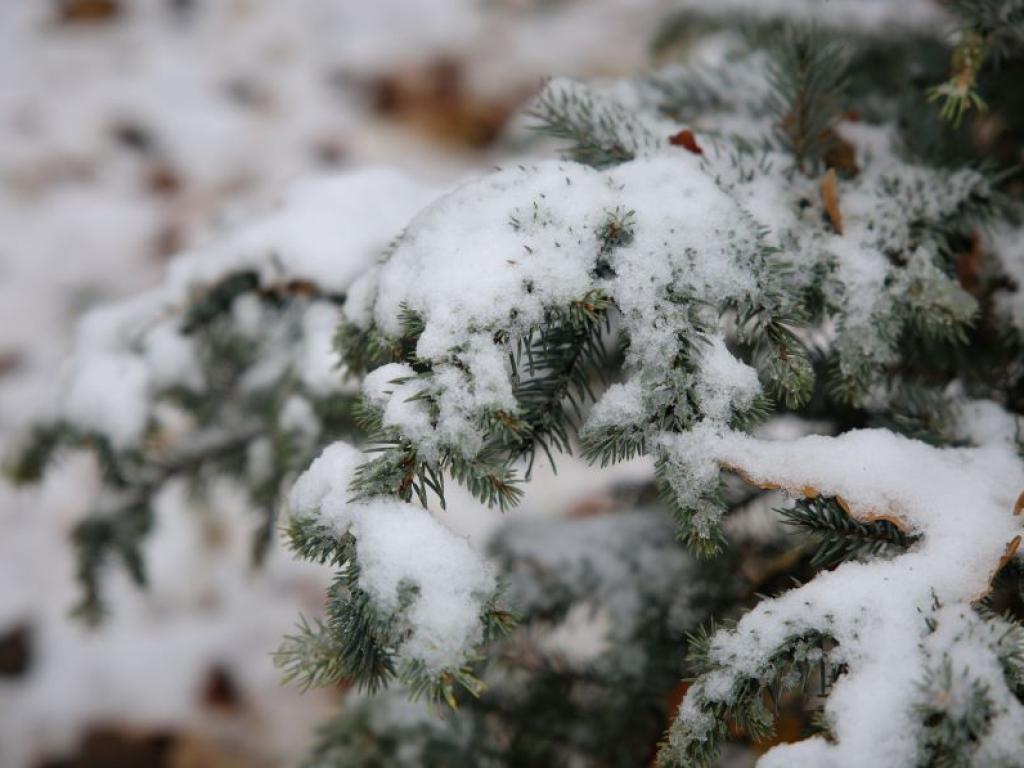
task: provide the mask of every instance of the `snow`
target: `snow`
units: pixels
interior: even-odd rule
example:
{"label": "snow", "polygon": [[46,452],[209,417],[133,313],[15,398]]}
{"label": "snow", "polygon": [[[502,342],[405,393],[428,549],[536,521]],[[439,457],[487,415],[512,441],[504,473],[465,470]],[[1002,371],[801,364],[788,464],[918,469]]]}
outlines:
{"label": "snow", "polygon": [[339,537],[346,532],[350,524],[349,493],[348,489],[356,470],[366,460],[362,453],[346,443],[336,442],[326,446],[305,472],[296,480],[289,497],[289,507],[293,514],[302,517],[317,515],[330,525]]}
{"label": "snow", "polygon": [[[730,631],[716,635],[711,657],[723,666],[692,688],[679,713],[679,723],[685,731],[698,734],[706,717],[697,710],[700,701],[724,698],[736,677],[757,676],[766,659],[788,639],[816,629],[838,640],[838,659],[850,666],[829,695],[824,709],[834,742],[817,737],[771,750],[761,759],[760,766],[905,765],[917,759],[917,727],[907,720],[930,659],[925,640],[929,633],[925,618],[942,606],[958,615],[957,630],[977,620],[970,604],[984,593],[1009,544],[1021,534],[1020,521],[1013,516],[1014,502],[1024,486],[1024,469],[1013,446],[998,438],[974,448],[935,448],[883,430],[857,430],[834,437],[809,436],[789,441],[765,441],[733,433],[705,436],[703,459],[735,468],[753,483],[781,487],[794,496],[821,494],[841,498],[854,517],[865,520],[885,518],[921,536],[921,543],[891,560],[846,563],[777,598],[763,600]],[[1010,694],[1001,675],[986,674],[1001,704],[990,739],[983,740],[983,752],[1009,761],[1019,748],[1024,707]],[[996,662],[991,651],[981,649],[969,664],[973,674],[984,675]],[[969,647],[935,638],[928,642],[940,650]],[[1002,733],[1018,734],[1008,740],[998,737]]]}
{"label": "snow", "polygon": [[354,278],[374,262],[413,214],[437,193],[433,189],[395,171],[371,168],[295,182],[265,217],[255,217],[251,223],[229,228],[192,252],[175,259],[169,270],[165,290],[180,301],[181,295],[199,286],[211,284],[229,272],[254,269],[265,286],[282,281],[308,281],[328,292],[343,293]]}
{"label": "snow", "polygon": [[335,348],[333,337],[341,317],[340,309],[334,304],[316,300],[305,310],[302,320],[302,339],[295,364],[295,368],[306,388],[315,395],[324,396],[346,389],[345,372],[338,352]]}
{"label": "snow", "polygon": [[756,396],[762,392],[756,371],[751,367],[739,361],[728,350],[723,337],[715,337],[703,354],[700,374],[695,390],[701,401],[702,409],[708,419],[726,423],[734,410],[743,410],[749,407]]}
{"label": "snow", "polygon": [[320,432],[321,426],[310,401],[300,395],[291,395],[285,402],[279,415],[279,426],[284,431],[291,432],[309,441],[314,440]]}
{"label": "snow", "polygon": [[86,431],[94,431],[107,437],[116,448],[125,448],[139,443],[144,435],[149,419],[150,373],[143,360],[128,354],[108,354],[92,357],[76,371],[64,398],[63,411],[68,420]]}
{"label": "snow", "polygon": [[613,624],[613,619],[607,610],[582,603],[577,603],[570,608],[561,622],[557,623],[552,629],[538,638],[537,643],[541,652],[571,669],[587,670],[612,649],[609,637]]}
{"label": "snow", "polygon": [[481,615],[486,602],[496,589],[496,578],[491,566],[462,539],[446,529],[421,507],[401,502],[380,500],[358,511],[353,517],[352,532],[357,541],[361,586],[386,610],[398,612],[409,588],[414,589],[412,606],[404,612],[412,633],[399,647],[399,656],[423,663],[425,671],[432,675],[464,665],[482,640]]}
{"label": "snow", "polygon": [[[438,440],[471,456],[483,442],[473,422],[483,412],[514,408],[506,347],[493,341],[499,328],[517,339],[541,324],[551,308],[563,308],[599,289],[614,299],[630,341],[627,366],[640,371],[647,387],[672,377],[671,362],[679,352],[678,327],[690,325],[690,316],[674,297],[700,297],[709,304],[738,300],[757,291],[754,268],[761,249],[756,223],[686,151],[649,154],[603,172],[565,161],[508,168],[463,185],[426,208],[409,225],[386,261],[360,287],[358,299],[344,309],[348,321],[365,326],[370,318],[385,335],[400,336],[404,311],[414,310],[425,323],[415,351],[419,358],[432,361],[431,391],[437,393],[439,411]],[[754,371],[734,358],[717,337],[702,360],[696,385],[705,398],[708,418],[727,419],[731,408],[746,406],[760,389]],[[608,253],[612,277],[595,277],[602,225],[615,210],[633,212],[633,239]],[[410,439],[422,439],[427,422],[422,407],[405,404]],[[612,408],[597,403],[596,418],[606,420]],[[407,403],[410,383],[390,403]],[[620,400],[625,390],[617,388],[609,396]],[[394,414],[389,423],[399,427],[403,420]]]}
{"label": "snow", "polygon": [[[396,337],[401,332],[400,311],[403,305],[421,313],[427,326],[417,346],[417,355],[427,359],[439,358],[463,340],[467,329],[491,327],[506,320],[513,308],[523,326],[539,323],[545,304],[564,304],[584,294],[590,285],[589,270],[601,201],[610,199],[600,173],[581,166],[549,162],[533,168],[513,168],[470,182],[438,201],[410,223],[397,248],[381,269],[375,318],[382,331]],[[525,231],[520,235],[510,222],[513,217],[523,218]],[[569,241],[572,226],[580,233]],[[566,239],[562,254],[558,239]]]}
{"label": "snow", "polygon": [[1012,450],[1020,446],[1024,437],[1024,420],[1021,416],[1009,412],[999,404],[988,400],[975,400],[963,398],[956,405],[956,429],[958,438],[972,445],[984,445],[1003,446]]}
{"label": "snow", "polygon": [[595,431],[603,428],[619,426],[631,426],[641,422],[646,413],[643,400],[643,390],[638,379],[633,379],[626,382],[613,384],[607,388],[590,412],[587,421],[587,431]]}
{"label": "snow", "polygon": [[[62,415],[76,426],[103,434],[119,447],[130,447],[142,441],[153,407],[153,397],[177,384],[201,391],[203,382],[190,338],[174,326],[187,306],[221,279],[234,272],[255,270],[264,286],[273,287],[297,281],[309,281],[326,293],[343,293],[355,276],[372,266],[404,224],[436,192],[392,171],[371,169],[301,182],[293,186],[266,217],[232,228],[171,263],[164,283],[145,294],[89,312],[78,326],[76,353],[68,369]],[[249,374],[250,385],[257,388],[280,375],[280,366],[290,364],[313,394],[323,395],[343,389],[343,376],[331,337],[340,312],[330,302],[314,301],[304,311],[301,342],[289,351],[294,360],[265,360]],[[249,301],[236,307],[242,333],[270,336],[258,306]]]}
{"label": "snow", "polygon": [[487,600],[492,596],[497,584],[492,566],[463,539],[449,531],[422,507],[384,497],[355,502],[350,500],[349,487],[357,467],[368,459],[360,451],[340,441],[329,445],[295,483],[290,498],[291,513],[299,517],[317,519],[329,524],[338,537],[350,532],[356,539],[360,585],[382,609],[402,616],[411,631],[396,650],[399,658],[420,663],[429,675],[463,667],[482,638],[480,616]]}
{"label": "snow", "polygon": [[418,398],[425,390],[425,383],[420,380],[410,365],[394,363],[382,366],[369,373],[363,380],[363,393],[368,403],[383,410],[382,424],[386,427],[397,428],[401,434],[425,446],[432,441],[434,429],[427,402]]}
{"label": "snow", "polygon": [[171,323],[164,322],[157,325],[145,336],[144,345],[145,365],[155,388],[166,389],[179,385],[193,391],[201,391],[204,387],[204,375],[197,359],[194,341],[178,333]]}
{"label": "snow", "polygon": [[283,197],[279,210],[243,229],[221,248],[241,255],[242,264],[259,265],[265,283],[271,283],[282,275],[294,280],[308,280],[328,292],[343,293],[352,281],[381,255],[389,243],[402,229],[414,213],[437,194],[430,187],[422,186],[392,169],[373,169],[296,182]]}

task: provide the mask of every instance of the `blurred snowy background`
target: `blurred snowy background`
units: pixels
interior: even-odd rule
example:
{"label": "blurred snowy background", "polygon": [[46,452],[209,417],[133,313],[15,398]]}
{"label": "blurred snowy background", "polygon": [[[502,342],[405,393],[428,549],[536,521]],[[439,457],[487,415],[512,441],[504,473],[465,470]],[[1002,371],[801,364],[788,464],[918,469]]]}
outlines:
{"label": "blurred snowy background", "polygon": [[[520,149],[525,133],[507,130],[511,116],[548,76],[622,74],[644,66],[665,2],[650,0],[1,0],[0,5],[0,450],[6,450],[28,425],[54,406],[76,318],[91,306],[154,284],[171,255],[202,243],[216,227],[263,209],[293,178],[377,165],[389,165],[429,181],[448,182]],[[326,574],[276,549],[260,572],[249,566],[249,536],[257,522],[238,492],[226,486],[203,509],[185,502],[183,489],[167,488],[157,509],[157,529],[148,546],[151,587],[143,594],[116,573],[111,579],[112,614],[98,630],[87,629],[67,617],[76,590],[68,530],[89,508],[98,470],[85,457],[68,459],[39,489],[16,491],[0,482],[0,768],[76,766],[269,766],[294,764],[308,743],[311,731],[336,705],[341,692],[302,693],[281,683],[269,656],[301,612],[317,613]],[[558,488],[540,482],[523,506],[541,514],[582,502],[562,493],[584,469],[568,464]],[[482,537],[490,523],[482,517],[462,527],[472,536]]]}

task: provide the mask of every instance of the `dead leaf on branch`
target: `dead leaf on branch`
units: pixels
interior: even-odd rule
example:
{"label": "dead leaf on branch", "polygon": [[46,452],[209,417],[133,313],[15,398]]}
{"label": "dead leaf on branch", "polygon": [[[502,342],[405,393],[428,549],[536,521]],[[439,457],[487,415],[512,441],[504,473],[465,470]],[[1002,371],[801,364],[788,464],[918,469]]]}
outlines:
{"label": "dead leaf on branch", "polygon": [[820,188],[823,203],[830,222],[837,234],[843,235],[843,222],[839,199],[838,180],[835,168],[830,168],[821,181]]}
{"label": "dead leaf on branch", "polygon": [[688,129],[683,129],[669,138],[669,143],[674,146],[679,146],[696,155],[702,155],[705,153],[698,143],[692,130]]}

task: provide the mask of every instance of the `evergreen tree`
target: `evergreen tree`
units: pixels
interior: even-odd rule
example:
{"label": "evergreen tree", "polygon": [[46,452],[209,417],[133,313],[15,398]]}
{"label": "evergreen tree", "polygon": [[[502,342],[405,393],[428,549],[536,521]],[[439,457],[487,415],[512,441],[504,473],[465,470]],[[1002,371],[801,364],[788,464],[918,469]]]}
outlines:
{"label": "evergreen tree", "polygon": [[[274,656],[289,679],[310,687],[350,682],[359,688],[311,750],[308,766],[714,766],[729,741],[757,745],[763,766],[1014,766],[1024,761],[1024,606],[1018,552],[1024,495],[1024,238],[1020,186],[1012,166],[1024,159],[1024,111],[1017,72],[1024,62],[1024,3],[1014,0],[864,5],[838,2],[792,4],[789,16],[815,8],[812,27],[754,3],[686,3],[658,35],[663,69],[616,83],[550,82],[528,111],[534,129],[562,144],[563,159],[528,159],[441,193],[392,174],[371,172],[298,186],[266,218],[176,262],[164,285],[143,297],[92,313],[82,325],[59,420],[39,427],[8,467],[17,480],[36,481],[62,449],[87,448],[103,467],[104,491],[96,512],[75,530],[84,617],[100,617],[104,570],[116,559],[142,584],[153,496],[169,482],[185,479],[197,493],[225,476],[245,487],[265,517],[253,549],[258,559],[279,526],[296,556],[335,567],[322,620],[303,620]],[[597,468],[645,455],[656,468],[649,484],[617,490],[607,515],[543,522],[511,514],[485,552],[476,551],[434,516],[454,482],[485,505],[512,511],[536,466],[576,450]]]}

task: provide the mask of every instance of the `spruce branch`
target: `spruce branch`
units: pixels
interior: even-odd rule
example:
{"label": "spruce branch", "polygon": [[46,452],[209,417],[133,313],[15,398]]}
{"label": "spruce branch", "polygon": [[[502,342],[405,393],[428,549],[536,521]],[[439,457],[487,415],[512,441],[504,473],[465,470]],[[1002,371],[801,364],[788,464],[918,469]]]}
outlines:
{"label": "spruce branch", "polygon": [[327,563],[339,567],[344,561],[346,552],[337,535],[327,525],[313,518],[306,518],[291,516],[284,527],[284,537],[288,547],[299,558],[322,565]]}
{"label": "spruce branch", "polygon": [[768,72],[768,79],[772,92],[768,103],[776,118],[776,137],[784,148],[792,155],[797,168],[804,173],[814,173],[835,140],[832,128],[839,118],[846,79],[846,66],[841,48],[820,29],[789,27],[773,47],[773,62]]}
{"label": "spruce branch", "polygon": [[413,309],[404,304],[400,308],[399,317],[401,332],[396,339],[382,333],[375,325],[366,328],[344,321],[339,325],[334,337],[334,347],[340,354],[350,375],[364,374],[387,363],[416,361],[415,348],[424,327],[423,318]]}
{"label": "spruce branch", "polygon": [[241,295],[259,290],[260,282],[258,273],[248,271],[230,274],[208,288],[193,302],[183,315],[181,326],[184,333],[194,333],[229,311],[234,301]]}
{"label": "spruce branch", "polygon": [[806,348],[793,329],[806,323],[806,314],[798,307],[780,308],[762,300],[739,308],[737,323],[741,339],[751,345],[754,360],[762,374],[762,379],[770,395],[787,407],[794,409],[805,405],[812,395],[815,378],[814,371]]}
{"label": "spruce branch", "polygon": [[656,460],[655,470],[656,482],[659,494],[669,510],[676,527],[677,538],[685,543],[698,556],[708,558],[720,553],[725,541],[721,523],[727,507],[721,489],[721,483],[718,478],[710,487],[691,487],[694,483],[684,470],[675,466],[667,454],[663,453]]}
{"label": "spruce branch", "polygon": [[814,498],[797,500],[792,507],[777,509],[786,524],[805,530],[819,538],[819,545],[810,563],[814,567],[830,566],[855,557],[874,557],[905,550],[917,540],[916,536],[906,533],[887,520],[861,521],[850,516],[834,498],[819,496]]}
{"label": "spruce branch", "polygon": [[948,654],[937,667],[929,668],[923,681],[919,683],[920,702],[914,708],[924,727],[921,739],[924,764],[950,768],[974,764],[973,754],[978,743],[982,741],[990,729],[995,707],[986,681],[969,677],[969,670],[961,668],[959,676],[955,672]]}
{"label": "spruce branch", "polygon": [[4,458],[1,474],[16,485],[25,485],[39,482],[60,446],[70,442],[66,425],[59,423],[35,425],[30,434],[16,450]]}
{"label": "spruce branch", "polygon": [[599,463],[602,468],[611,464],[629,460],[646,453],[647,447],[647,438],[645,429],[637,426],[610,425],[599,429],[589,429],[581,435],[581,456],[590,463]]}
{"label": "spruce branch", "polygon": [[690,669],[700,677],[710,673],[730,674],[728,691],[717,690],[712,694],[706,691],[699,677],[686,694],[690,709],[685,720],[676,720],[659,750],[658,765],[663,768],[711,767],[719,759],[722,743],[730,737],[730,723],[742,730],[755,742],[765,740],[774,733],[779,701],[786,692],[795,691],[806,694],[813,682],[817,682],[817,692],[824,696],[845,669],[843,663],[835,658],[836,641],[827,634],[813,630],[793,635],[782,642],[768,658],[764,659],[753,674],[734,675],[719,657],[715,639],[723,629],[712,624],[688,636],[687,662]]}
{"label": "spruce branch", "polygon": [[[89,623],[97,623],[106,612],[102,592],[102,573],[113,553],[120,557],[133,581],[140,586],[146,586],[144,562],[141,555],[141,545],[152,526],[152,506],[157,492],[168,482],[176,477],[190,476],[218,462],[236,460],[257,433],[256,427],[240,428],[238,435],[210,434],[198,439],[190,449],[157,459],[151,457],[144,463],[132,468],[130,475],[122,475],[128,468],[115,464],[114,470],[122,480],[121,490],[110,493],[109,504],[94,511],[74,528],[71,537],[78,559],[77,577],[83,594],[72,613]],[[101,462],[106,454],[111,461],[114,455],[102,449],[106,442],[93,439]]]}
{"label": "spruce branch", "polygon": [[[326,620],[309,625],[303,618],[295,634],[287,637],[274,657],[276,665],[285,670],[286,680],[295,680],[305,688],[334,685],[346,679],[372,693],[383,688],[396,673],[393,651],[402,638],[397,616],[382,612],[366,592],[359,587],[359,571],[355,538],[349,533],[337,539],[337,548],[331,559],[340,564],[328,592],[326,607]],[[323,552],[321,544],[313,547],[314,555]]]}
{"label": "spruce branch", "polygon": [[538,132],[569,143],[564,152],[568,157],[578,162],[598,168],[616,165],[633,159],[639,151],[656,143],[649,131],[627,110],[614,102],[604,99],[580,84],[556,81],[547,85],[525,114],[536,121],[532,127]]}
{"label": "spruce branch", "polygon": [[1019,52],[1024,46],[1024,2],[1020,0],[949,0],[948,10],[963,21],[963,23],[984,37],[994,56],[998,58],[1009,56]]}
{"label": "spruce branch", "polygon": [[950,76],[946,81],[928,90],[929,101],[941,101],[940,116],[955,126],[959,125],[965,115],[970,111],[984,112],[989,108],[979,91],[979,77],[988,60],[998,63],[1007,58],[1020,55],[1024,48],[1024,3],[1019,0],[952,0],[948,5],[948,10],[961,20],[962,26],[951,55]]}
{"label": "spruce branch", "polygon": [[[519,418],[527,427],[513,450],[528,459],[527,479],[530,475],[538,446],[554,466],[552,451],[571,453],[571,436],[581,421],[583,403],[595,399],[590,379],[601,374],[608,365],[602,334],[607,330],[612,302],[601,290],[594,290],[563,308],[554,308],[548,311],[545,324],[535,332],[516,340],[515,351],[512,358],[515,396],[520,408]],[[622,223],[615,237],[626,238]]]}
{"label": "spruce branch", "polygon": [[321,621],[315,620],[311,623],[302,615],[294,633],[285,636],[280,647],[273,655],[274,665],[283,671],[283,683],[296,682],[303,690],[339,684],[347,675],[343,667],[342,648],[338,645],[334,636]]}
{"label": "spruce branch", "polygon": [[101,620],[106,611],[101,582],[102,573],[113,553],[120,557],[133,581],[141,587],[146,584],[146,573],[140,550],[140,542],[152,527],[153,514],[149,499],[141,499],[120,506],[115,512],[108,513],[101,517],[95,516],[81,522],[73,530],[71,540],[77,555],[76,577],[81,591],[81,597],[72,609],[72,614],[89,624],[96,624]]}
{"label": "spruce branch", "polygon": [[517,470],[501,457],[496,447],[491,447],[469,460],[452,453],[448,460],[447,466],[453,478],[469,491],[478,500],[490,507],[496,506],[503,512],[517,506],[524,491],[518,486],[519,478]]}
{"label": "spruce branch", "polygon": [[257,272],[245,270],[230,273],[198,293],[182,314],[181,329],[184,334],[195,334],[228,313],[238,298],[248,294],[256,295],[263,301],[280,307],[296,298],[308,299],[320,298],[337,303],[343,302],[344,297],[323,290],[314,283],[304,280],[287,280],[275,283],[264,283]]}

